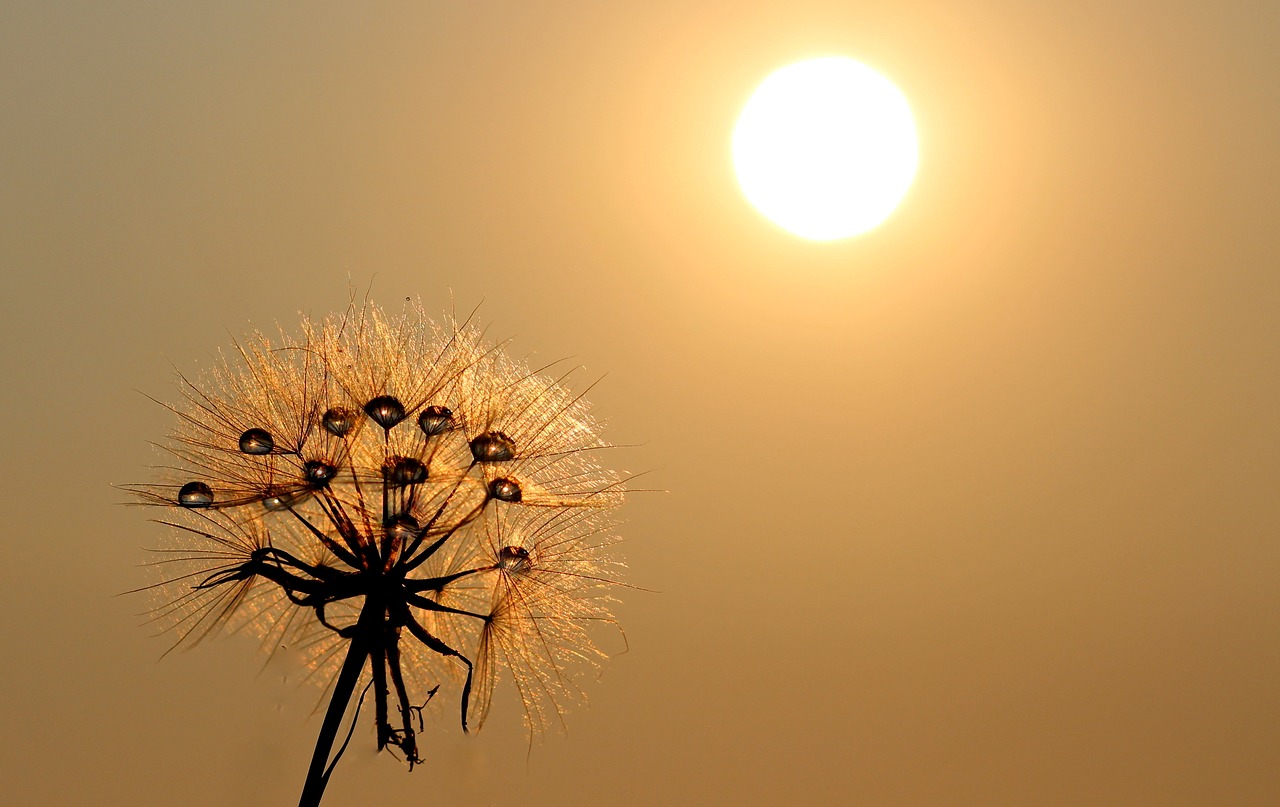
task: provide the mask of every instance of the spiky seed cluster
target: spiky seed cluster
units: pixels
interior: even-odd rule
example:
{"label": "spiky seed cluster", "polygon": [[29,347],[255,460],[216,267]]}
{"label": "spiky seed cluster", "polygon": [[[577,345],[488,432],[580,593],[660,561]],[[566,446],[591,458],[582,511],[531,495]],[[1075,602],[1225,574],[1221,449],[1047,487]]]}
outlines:
{"label": "spiky seed cluster", "polygon": [[562,384],[512,359],[469,324],[435,325],[414,305],[395,318],[369,304],[317,323],[304,318],[300,337],[255,335],[195,384],[180,377],[182,397],[160,482],[131,488],[142,502],[167,508],[172,541],[155,564],[161,600],[150,618],[189,645],[223,629],[254,631],[269,649],[284,644],[303,650],[317,677],[330,681],[355,644],[367,660],[361,676],[373,685],[379,747],[395,746],[416,763],[415,717],[438,685],[460,686],[462,726],[482,726],[497,682],[505,670],[520,693],[529,731],[543,731],[580,695],[569,674],[576,662],[595,664],[603,657],[587,633],[593,621],[612,621],[607,590],[621,565],[604,551],[614,541],[610,511],[622,502],[620,478],[596,463],[603,443],[585,402]]}

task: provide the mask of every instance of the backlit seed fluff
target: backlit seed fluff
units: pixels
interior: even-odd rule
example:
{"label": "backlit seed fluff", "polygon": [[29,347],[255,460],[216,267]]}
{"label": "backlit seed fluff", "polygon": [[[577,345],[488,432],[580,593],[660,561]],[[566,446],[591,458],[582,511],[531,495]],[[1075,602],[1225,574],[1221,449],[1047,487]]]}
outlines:
{"label": "backlit seed fluff", "polygon": [[[150,567],[156,599],[148,620],[173,635],[175,645],[192,645],[219,631],[243,630],[258,635],[267,650],[285,645],[303,652],[317,682],[335,684],[335,701],[348,677],[356,693],[370,683],[367,701],[379,748],[391,748],[412,766],[421,760],[417,707],[434,697],[465,727],[480,728],[496,686],[504,677],[514,681],[531,733],[549,728],[578,697],[575,674],[603,659],[591,627],[612,622],[609,594],[622,568],[616,556],[613,511],[622,501],[621,476],[602,464],[610,455],[586,403],[559,379],[538,373],[485,340],[479,327],[450,320],[435,325],[415,304],[393,316],[368,303],[318,322],[304,318],[299,334],[252,335],[194,381],[180,376],[175,422],[156,481],[129,487],[141,502],[161,509],[168,540]],[[324,789],[309,774],[306,787]]]}

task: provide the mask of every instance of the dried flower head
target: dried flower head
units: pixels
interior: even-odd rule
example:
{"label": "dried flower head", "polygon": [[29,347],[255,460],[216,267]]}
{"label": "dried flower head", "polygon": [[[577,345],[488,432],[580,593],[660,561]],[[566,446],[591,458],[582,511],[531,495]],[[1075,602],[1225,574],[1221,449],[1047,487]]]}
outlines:
{"label": "dried flower head", "polygon": [[572,672],[604,658],[588,634],[592,622],[612,620],[607,592],[621,565],[605,551],[614,541],[610,511],[622,502],[621,477],[598,464],[604,442],[583,398],[486,342],[480,329],[467,323],[433,324],[415,304],[395,317],[368,303],[318,323],[304,318],[300,336],[255,334],[196,383],[179,376],[182,401],[171,408],[179,420],[165,449],[172,457],[156,483],[130,487],[143,503],[166,508],[171,542],[153,565],[159,599],[149,618],[186,646],[224,630],[250,630],[269,650],[285,644],[302,650],[316,677],[334,686],[301,803],[317,805],[336,759],[330,760],[333,743],[354,691],[372,692],[377,746],[402,752],[410,767],[421,761],[417,740],[423,704],[442,687],[457,700],[463,730],[484,724],[497,680],[508,674],[520,693],[530,733],[544,731],[579,694]]}

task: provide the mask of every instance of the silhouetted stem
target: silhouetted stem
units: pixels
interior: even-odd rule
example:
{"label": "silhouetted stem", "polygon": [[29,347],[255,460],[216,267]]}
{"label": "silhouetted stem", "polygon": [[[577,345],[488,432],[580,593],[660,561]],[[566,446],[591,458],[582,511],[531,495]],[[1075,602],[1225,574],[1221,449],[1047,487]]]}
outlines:
{"label": "silhouetted stem", "polygon": [[383,620],[383,608],[366,601],[350,642],[349,648],[331,697],[317,741],[298,807],[319,807],[328,779],[327,770],[334,742],[371,648],[370,638]]}

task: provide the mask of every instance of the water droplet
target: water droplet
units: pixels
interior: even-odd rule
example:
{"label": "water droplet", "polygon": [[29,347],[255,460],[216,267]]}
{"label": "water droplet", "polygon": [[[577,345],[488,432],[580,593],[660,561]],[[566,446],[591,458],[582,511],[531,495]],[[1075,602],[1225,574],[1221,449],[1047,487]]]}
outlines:
{"label": "water droplet", "polygon": [[485,463],[509,461],[515,457],[515,442],[501,431],[485,432],[470,441],[470,447],[475,461]]}
{"label": "water droplet", "polygon": [[282,490],[272,493],[262,500],[263,507],[267,510],[273,512],[285,510],[297,505],[309,497],[310,491],[304,490]]}
{"label": "water droplet", "polygon": [[364,407],[365,413],[373,420],[385,429],[390,429],[404,419],[406,413],[403,404],[396,398],[392,396],[379,396],[370,400]]}
{"label": "water droplet", "polygon": [[344,407],[335,407],[327,410],[322,417],[322,424],[326,431],[338,437],[344,437],[355,427],[357,414],[352,410]]}
{"label": "water droplet", "polygon": [[384,469],[384,475],[391,483],[402,486],[416,484],[426,481],[428,477],[428,469],[418,460],[411,457],[396,456],[389,459]]}
{"label": "water droplet", "polygon": [[242,453],[253,455],[264,455],[270,453],[274,447],[274,442],[270,433],[260,428],[250,428],[239,437],[239,448]]}
{"label": "water droplet", "polygon": [[304,475],[307,481],[312,484],[318,486],[325,486],[337,473],[337,467],[329,462],[322,460],[309,460],[304,463]]}
{"label": "water droplet", "polygon": [[501,477],[493,480],[489,483],[489,494],[492,498],[507,502],[517,503],[521,501],[522,497],[522,490],[517,480]]}
{"label": "water droplet", "polygon": [[418,424],[426,436],[432,436],[440,434],[448,429],[452,420],[453,411],[444,406],[433,405],[426,408],[421,412],[418,418]]}
{"label": "water droplet", "polygon": [[529,553],[525,548],[516,546],[506,546],[501,549],[499,554],[498,567],[510,573],[520,574],[528,571],[532,564]]}
{"label": "water droplet", "polygon": [[211,489],[207,484],[197,481],[192,481],[183,485],[178,494],[177,501],[181,506],[189,508],[200,508],[209,507],[213,502],[213,494]]}
{"label": "water droplet", "polygon": [[400,514],[391,519],[385,527],[387,535],[402,546],[412,540],[417,534],[420,529],[420,524],[414,517],[408,514]]}

